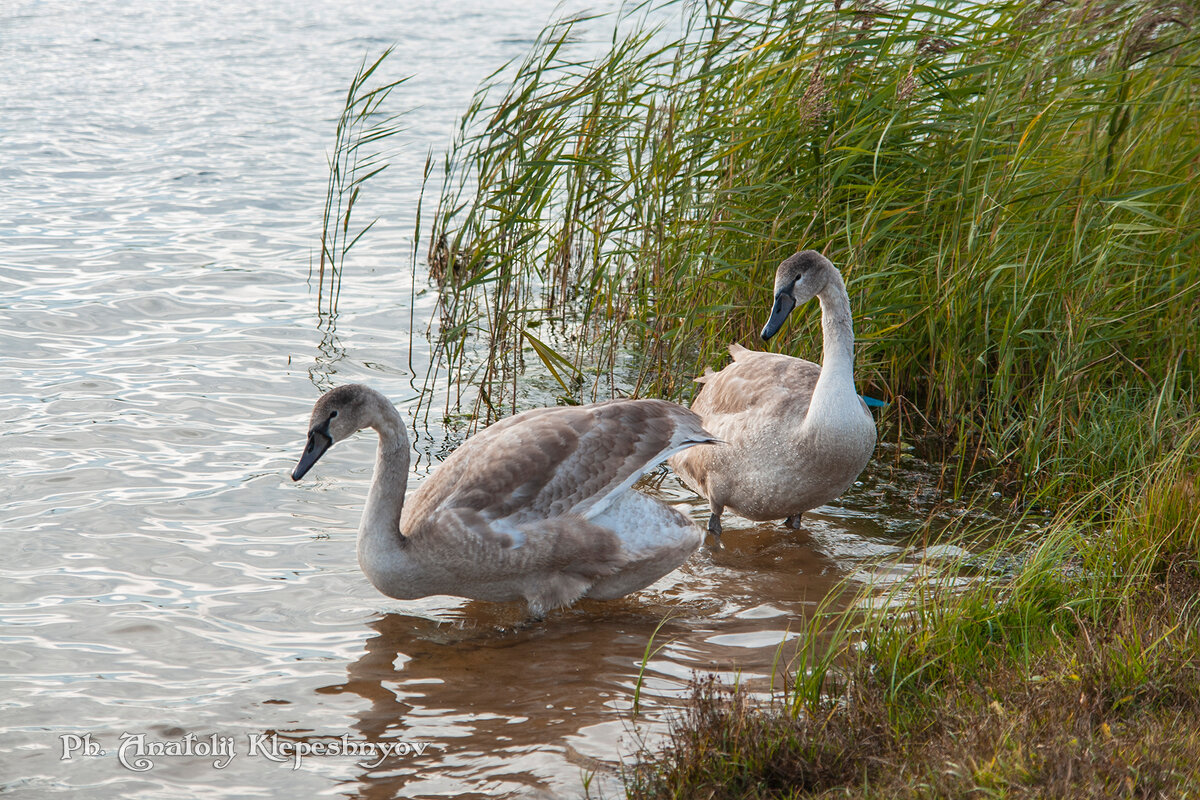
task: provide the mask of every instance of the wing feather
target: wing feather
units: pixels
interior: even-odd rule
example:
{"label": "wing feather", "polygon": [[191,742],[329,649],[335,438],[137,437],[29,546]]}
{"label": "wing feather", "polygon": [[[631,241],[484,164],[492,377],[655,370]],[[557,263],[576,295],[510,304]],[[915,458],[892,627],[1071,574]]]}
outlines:
{"label": "wing feather", "polygon": [[420,487],[406,505],[401,529],[417,534],[417,528],[404,524],[409,520],[420,520],[443,509],[468,509],[474,511],[496,531],[568,515],[585,518],[599,514],[614,497],[671,454],[689,446],[714,439],[701,426],[699,416],[684,407],[658,400],[618,400],[584,406],[535,409],[503,420],[473,436],[453,453]]}
{"label": "wing feather", "polygon": [[692,405],[692,410],[705,419],[710,419],[712,415],[771,412],[777,409],[787,418],[794,419],[798,425],[807,413],[809,402],[820,374],[820,366],[812,362],[780,354],[730,347],[735,361],[718,372],[705,378],[703,387]]}

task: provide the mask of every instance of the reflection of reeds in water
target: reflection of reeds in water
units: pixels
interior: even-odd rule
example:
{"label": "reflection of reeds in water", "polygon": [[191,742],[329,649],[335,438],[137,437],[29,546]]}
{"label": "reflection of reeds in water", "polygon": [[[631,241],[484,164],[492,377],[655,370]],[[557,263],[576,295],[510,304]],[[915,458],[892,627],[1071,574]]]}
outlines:
{"label": "reflection of reeds in water", "polygon": [[386,113],[383,109],[391,91],[407,79],[391,81],[371,88],[367,83],[392,51],[390,47],[369,65],[365,58],[350,85],[337,126],[334,150],[329,159],[330,171],[322,224],[321,244],[318,266],[318,312],[327,314],[332,318],[336,313],[344,259],[355,244],[375,223],[375,219],[359,229],[352,229],[352,216],[364,183],[388,167],[381,144],[402,130],[397,122],[401,115]]}
{"label": "reflection of reeds in water", "polygon": [[[549,26],[507,82],[498,79],[475,96],[447,158],[429,249],[443,282],[439,379],[454,383],[472,413],[500,414],[514,405],[524,361],[548,375],[564,401],[586,400],[615,389],[679,398],[690,392],[688,378],[720,360],[727,341],[755,342],[775,264],[800,246],[822,250],[847,273],[863,346],[859,371],[865,391],[905,399],[903,424],[946,433],[975,469],[1008,461],[1003,479],[1015,489],[1029,478],[1084,483],[1093,471],[1153,461],[1195,417],[1193,384],[1200,351],[1189,343],[1200,304],[1200,183],[1194,179],[1200,152],[1200,86],[1193,76],[1191,17],[1171,7],[1126,3],[980,3],[943,0],[927,4],[707,4],[674,39],[625,19],[606,54],[577,60],[571,43],[580,21]],[[815,357],[817,337],[797,324],[796,349]],[[617,374],[626,353],[640,356],[626,382]]]}

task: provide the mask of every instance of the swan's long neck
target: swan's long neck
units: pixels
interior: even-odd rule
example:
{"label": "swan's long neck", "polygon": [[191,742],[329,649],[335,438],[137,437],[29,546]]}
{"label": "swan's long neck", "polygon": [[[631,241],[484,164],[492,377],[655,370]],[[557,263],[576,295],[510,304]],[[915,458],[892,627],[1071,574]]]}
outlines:
{"label": "swan's long neck", "polygon": [[406,551],[406,540],[400,530],[400,521],[404,503],[410,461],[409,442],[403,422],[395,408],[388,402],[381,411],[379,420],[371,426],[380,434],[373,478],[358,532],[357,551],[360,567],[375,586],[390,595],[385,585],[390,585],[396,581],[405,582],[406,574],[412,567],[411,560]]}
{"label": "swan's long neck", "polygon": [[831,270],[827,285],[818,295],[822,313],[823,349],[821,370],[810,405],[809,416],[815,411],[831,412],[835,408],[842,408],[849,404],[857,408],[857,395],[854,384],[854,339],[852,318],[849,301],[844,282],[837,270]]}

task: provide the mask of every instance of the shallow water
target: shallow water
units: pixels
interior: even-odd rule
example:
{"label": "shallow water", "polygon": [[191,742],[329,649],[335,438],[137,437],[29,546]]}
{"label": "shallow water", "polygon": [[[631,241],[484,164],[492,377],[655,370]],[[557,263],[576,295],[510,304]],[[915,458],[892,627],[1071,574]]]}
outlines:
{"label": "shallow water", "polygon": [[[843,501],[810,514],[801,532],[727,519],[723,548],[704,547],[684,568],[623,602],[581,604],[531,626],[518,608],[438,598],[402,603],[378,595],[356,568],[353,537],[370,476],[372,442],[366,437],[339,447],[300,485],[289,480],[313,399],[333,382],[369,381],[411,414],[429,350],[422,332],[435,298],[425,281],[409,277],[412,219],[425,153],[443,145],[476,83],[502,61],[523,54],[555,3],[268,3],[60,2],[10,2],[0,14],[0,347],[4,560],[1,566],[0,792],[15,797],[363,797],[580,796],[585,774],[610,796],[640,739],[652,741],[694,671],[715,671],[765,687],[782,643],[845,576],[885,577],[872,560],[899,553],[920,530],[929,506],[918,476],[876,463]],[[307,277],[318,235],[334,121],[356,66],[394,41],[391,78],[413,73],[396,100],[415,109],[393,168],[369,188],[370,214],[382,217],[347,266],[336,329],[322,324]],[[324,755],[276,762],[247,737],[276,734],[286,743],[337,739],[426,744],[424,754],[374,761]],[[162,754],[141,772],[117,758],[123,733],[158,742],[229,740],[233,758]],[[445,433],[418,424],[413,483],[435,466]],[[669,476],[654,491],[704,520],[707,512]],[[106,754],[63,759],[63,736],[86,735]],[[630,714],[643,656],[657,630],[641,686],[642,723]]]}

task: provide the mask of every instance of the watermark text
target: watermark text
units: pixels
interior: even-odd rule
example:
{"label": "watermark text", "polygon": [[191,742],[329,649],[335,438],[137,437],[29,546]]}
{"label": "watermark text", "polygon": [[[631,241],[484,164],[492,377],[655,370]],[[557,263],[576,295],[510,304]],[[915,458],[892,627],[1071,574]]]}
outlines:
{"label": "watermark text", "polygon": [[[377,768],[389,759],[419,757],[426,753],[430,743],[415,741],[370,741],[352,738],[349,733],[334,737],[316,737],[305,739],[292,739],[275,733],[247,734],[240,739],[231,735],[200,736],[190,733],[175,739],[152,739],[145,733],[121,733],[115,748],[115,756],[121,766],[133,772],[145,772],[153,769],[160,758],[187,757],[210,759],[214,769],[225,769],[242,753],[249,758],[259,758],[278,763],[290,763],[291,769],[298,770],[308,757],[353,757],[360,767],[371,769]],[[67,761],[81,757],[107,757],[111,752],[95,740],[92,733],[60,734],[60,760]]]}

